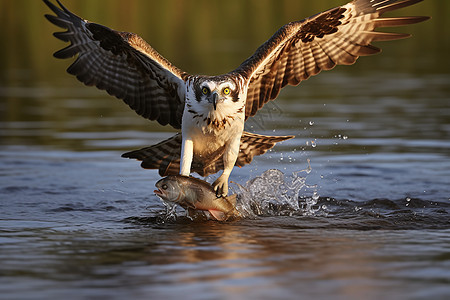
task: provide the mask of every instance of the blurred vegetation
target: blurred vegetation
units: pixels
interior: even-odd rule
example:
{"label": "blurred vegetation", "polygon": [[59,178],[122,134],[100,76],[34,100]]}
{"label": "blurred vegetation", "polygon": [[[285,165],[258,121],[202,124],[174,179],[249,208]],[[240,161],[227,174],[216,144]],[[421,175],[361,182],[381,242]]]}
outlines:
{"label": "blurred vegetation", "polygon": [[[158,51],[178,67],[190,73],[218,74],[227,72],[236,67],[281,26],[291,21],[300,19],[346,2],[331,0],[302,1],[298,0],[167,0],[126,0],[63,0],[64,5],[81,17],[118,30],[138,33]],[[44,3],[38,0],[0,0],[0,32],[2,43],[0,53],[1,81],[7,82],[21,75],[51,79],[62,75],[62,68],[66,68],[70,61],[57,61],[51,54],[66,45],[53,37],[52,33],[60,30],[45,19],[43,15],[50,12]],[[438,72],[447,72],[449,66],[448,59],[441,61],[449,54],[450,46],[450,1],[434,1],[430,0],[394,13],[397,15],[432,15],[433,19],[425,23],[399,29],[414,34],[415,38],[400,42],[386,43],[382,47],[387,52],[386,63],[391,56],[395,59],[396,67],[405,72],[420,72],[424,67],[432,67]],[[367,65],[379,65],[380,61],[368,59]],[[417,59],[423,57],[418,65]]]}
{"label": "blurred vegetation", "polygon": [[[218,74],[225,73],[235,68],[248,57],[281,26],[291,21],[299,20],[343,3],[347,1],[323,0],[162,0],[62,0],[63,4],[73,12],[83,18],[119,30],[137,33],[172,63],[190,74]],[[51,54],[67,45],[52,36],[53,32],[62,30],[45,20],[44,14],[52,13],[41,0],[0,0],[0,123],[5,122],[0,128],[23,125],[19,122],[27,122],[27,126],[42,126],[42,131],[34,130],[29,133],[22,131],[18,134],[32,135],[43,144],[52,143],[44,140],[50,138],[44,129],[48,127],[62,133],[77,127],[79,131],[94,130],[98,126],[110,126],[116,130],[123,128],[121,124],[130,124],[160,131],[170,129],[162,128],[155,123],[139,118],[119,101],[111,101],[111,97],[93,88],[86,88],[73,77],[64,72],[73,60],[57,60]],[[431,15],[433,20],[403,28],[388,30],[412,33],[415,37],[400,41],[378,43],[384,52],[376,57],[360,59],[356,65],[351,67],[339,67],[332,73],[356,76],[374,72],[394,74],[399,73],[409,73],[418,75],[434,73],[448,74],[450,70],[449,58],[450,48],[450,1],[427,0],[417,5],[395,12],[390,15]],[[306,89],[295,89],[297,97],[317,97],[317,93],[326,92],[339,101],[339,92],[335,90],[310,92]],[[98,117],[115,115],[119,124],[101,124],[107,120]],[[9,136],[10,143],[14,143],[14,136]]]}

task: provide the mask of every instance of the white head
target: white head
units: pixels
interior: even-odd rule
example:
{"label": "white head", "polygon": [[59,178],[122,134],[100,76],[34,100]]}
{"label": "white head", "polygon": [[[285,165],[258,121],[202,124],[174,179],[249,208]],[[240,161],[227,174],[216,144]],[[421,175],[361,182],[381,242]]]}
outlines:
{"label": "white head", "polygon": [[211,120],[222,119],[227,116],[233,116],[238,113],[242,113],[245,109],[245,94],[236,79],[231,76],[215,76],[213,77],[199,76],[191,80],[187,95],[186,103],[187,107],[192,113],[193,115],[198,114],[206,118],[210,118]]}
{"label": "white head", "polygon": [[210,110],[217,110],[217,107],[238,102],[239,100],[239,90],[234,80],[228,76],[221,76],[209,77],[204,76],[198,77],[195,81],[194,86],[195,99],[203,104],[210,103]]}

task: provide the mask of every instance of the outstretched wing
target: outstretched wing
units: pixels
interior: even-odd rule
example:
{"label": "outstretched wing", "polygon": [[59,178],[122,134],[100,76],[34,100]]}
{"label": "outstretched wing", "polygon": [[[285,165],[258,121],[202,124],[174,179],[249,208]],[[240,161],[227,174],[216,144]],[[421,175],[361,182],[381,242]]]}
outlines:
{"label": "outstretched wing", "polygon": [[47,0],[43,0],[56,15],[45,15],[51,23],[68,30],[64,32],[56,32],[54,36],[66,42],[70,42],[69,46],[56,52],[54,56],[58,58],[69,58],[77,55],[77,60],[67,69],[68,73],[75,75],[80,81],[87,85],[95,86],[122,100],[140,115],[151,120],[156,120],[163,125],[169,124],[175,128],[181,128],[181,119],[184,107],[184,79],[188,75],[177,68],[165,59],[141,38],[133,33],[119,32],[98,24],[92,23],[82,19],[72,13],[57,0],[59,7]]}
{"label": "outstretched wing", "polygon": [[386,27],[401,26],[420,22],[429,19],[429,17],[410,17],[380,18],[384,13],[414,4],[423,0],[356,0],[345,5],[324,12],[298,22],[292,22],[282,27],[249,58],[233,72],[241,74],[250,81],[248,90],[246,106],[246,118],[254,115],[265,103],[276,98],[282,88],[287,85],[296,85],[323,70],[329,70],[338,65],[347,65],[355,63],[358,57],[378,53],[380,49],[370,44],[374,41],[385,41],[405,38],[411,36],[407,34],[389,33],[373,31],[379,27]]}

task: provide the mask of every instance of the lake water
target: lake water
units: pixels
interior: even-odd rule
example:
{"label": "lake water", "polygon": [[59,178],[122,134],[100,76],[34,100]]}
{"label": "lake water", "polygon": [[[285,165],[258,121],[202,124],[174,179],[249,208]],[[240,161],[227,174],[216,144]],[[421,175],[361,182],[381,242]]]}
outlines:
{"label": "lake water", "polygon": [[[448,56],[450,48],[449,33],[447,4],[424,3],[422,8],[411,8],[409,14],[433,15],[434,20],[402,30],[415,33],[413,39],[385,43],[383,54],[361,59],[355,66],[338,68],[283,91],[279,98],[247,123],[247,131],[276,135],[295,134],[296,138],[282,143],[244,168],[234,170],[231,177],[233,191],[239,194],[238,207],[245,217],[231,222],[216,222],[200,216],[192,221],[180,208],[170,215],[158,197],[153,194],[154,184],[159,178],[156,171],[140,169],[139,162],[119,157],[124,152],[156,143],[174,134],[171,130],[138,117],[126,105],[92,88],[84,87],[64,72],[70,61],[56,61],[50,55],[62,46],[50,36],[55,29],[41,17],[47,10],[36,0],[19,19],[30,23],[2,19],[8,44],[1,62],[0,81],[0,299],[170,299],[174,298],[203,299],[448,299],[450,295],[450,67]],[[225,64],[230,70],[251,53],[261,41],[248,42],[245,37],[253,34],[254,27],[247,26],[232,43],[234,47],[223,49],[223,41],[214,40],[214,47],[205,50],[205,66],[177,55],[171,46],[172,60],[188,71],[218,73]],[[257,34],[268,38],[278,26],[291,20],[293,11],[276,11],[272,25]],[[29,33],[25,38],[32,50],[25,56],[20,38],[12,33],[16,25],[18,32],[37,32],[45,36],[45,44]],[[19,12],[20,2],[0,0],[0,11]],[[300,14],[300,18],[332,6],[334,1],[318,1],[322,6]],[[67,2],[69,7],[88,14],[87,2]],[[127,29],[148,38],[138,26],[143,22],[142,15],[135,27]],[[231,0],[229,10],[251,7]],[[92,20],[110,20],[100,13],[87,16]],[[160,52],[173,42],[156,37],[162,46]],[[114,4],[111,15],[118,16],[122,4]],[[215,70],[215,54],[225,57]],[[120,18],[113,19],[114,27],[120,29]],[[131,7],[146,5],[141,1],[133,1]],[[198,51],[190,45],[185,51]],[[228,28],[230,37],[237,31]],[[269,4],[265,14],[272,14]]]}

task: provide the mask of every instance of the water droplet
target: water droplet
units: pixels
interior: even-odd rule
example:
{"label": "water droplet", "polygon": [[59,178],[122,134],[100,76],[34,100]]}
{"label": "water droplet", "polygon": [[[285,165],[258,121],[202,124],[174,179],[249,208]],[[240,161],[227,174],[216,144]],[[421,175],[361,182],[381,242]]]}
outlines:
{"label": "water droplet", "polygon": [[317,146],[316,141],[311,141],[311,146],[314,148]]}
{"label": "water droplet", "polygon": [[313,126],[314,125],[314,121],[310,121],[309,124],[311,126]]}
{"label": "water droplet", "polygon": [[319,195],[315,190],[313,193],[312,199],[316,201],[319,200]]}

